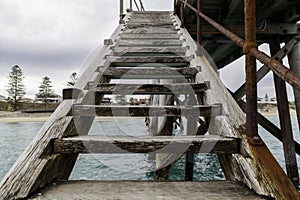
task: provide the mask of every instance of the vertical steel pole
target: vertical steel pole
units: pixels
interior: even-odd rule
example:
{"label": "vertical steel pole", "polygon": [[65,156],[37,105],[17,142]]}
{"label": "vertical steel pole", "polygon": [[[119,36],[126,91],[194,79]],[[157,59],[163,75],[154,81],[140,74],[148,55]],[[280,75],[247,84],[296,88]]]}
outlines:
{"label": "vertical steel pole", "polygon": [[176,8],[177,0],[174,0],[174,13],[173,11],[174,15],[176,15]]}
{"label": "vertical steel pole", "polygon": [[[282,132],[283,146],[286,168],[288,177],[289,177],[294,184],[294,185],[298,186],[299,184],[299,176],[296,158],[295,146],[294,143],[292,127],[290,114],[289,109],[289,105],[287,95],[286,85],[285,81],[284,81],[274,73],[273,72],[277,101],[278,111],[279,113],[280,125]],[[270,48],[271,56],[275,56],[276,52],[280,50],[280,44],[278,40],[274,39],[270,42]]]}
{"label": "vertical steel pole", "polygon": [[184,14],[184,4],[181,0],[180,9],[180,13],[181,23],[181,27],[184,28],[185,27]]}
{"label": "vertical steel pole", "polygon": [[120,0],[120,18],[119,22],[120,24],[123,23],[123,19],[124,7],[124,0]]}
{"label": "vertical steel pole", "polygon": [[[202,39],[201,26],[201,19],[200,15],[197,15],[197,55],[200,56],[202,55],[201,48]],[[200,13],[201,12],[202,0],[197,0],[197,9]]]}
{"label": "vertical steel pole", "polygon": [[131,12],[133,8],[133,2],[132,1],[134,0],[130,0],[130,8]]}
{"label": "vertical steel pole", "polygon": [[244,0],[245,24],[245,42],[243,50],[246,55],[246,104],[247,102],[246,108],[246,112],[247,120],[246,118],[247,133],[246,133],[249,140],[250,144],[255,145],[262,145],[262,141],[258,135],[258,131],[257,108],[257,85],[256,81],[257,77],[256,72],[257,67],[256,64],[256,58],[250,55],[250,48],[257,48],[256,41],[256,0]]}

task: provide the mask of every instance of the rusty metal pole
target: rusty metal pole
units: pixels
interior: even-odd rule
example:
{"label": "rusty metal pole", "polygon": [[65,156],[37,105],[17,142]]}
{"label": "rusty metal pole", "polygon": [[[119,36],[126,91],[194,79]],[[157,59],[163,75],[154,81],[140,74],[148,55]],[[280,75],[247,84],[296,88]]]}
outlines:
{"label": "rusty metal pole", "polygon": [[176,15],[176,10],[177,4],[177,0],[174,0],[174,6],[173,4],[174,8],[173,14]]}
{"label": "rusty metal pole", "polygon": [[184,12],[184,4],[185,3],[181,2],[180,7],[180,12],[181,24],[181,28],[184,28],[185,27]]}
{"label": "rusty metal pole", "polygon": [[262,141],[259,136],[258,133],[257,107],[257,87],[256,78],[257,80],[256,72],[257,68],[256,63],[256,58],[250,54],[250,48],[257,48],[256,39],[256,0],[244,0],[245,24],[245,42],[243,50],[246,56],[246,104],[247,102],[246,109],[246,117],[247,115],[246,124],[247,130],[246,134],[250,143],[254,145],[261,145]]}
{"label": "rusty metal pole", "polygon": [[[284,155],[287,173],[288,176],[295,186],[299,186],[299,176],[297,163],[296,158],[295,146],[294,144],[293,133],[290,114],[289,109],[289,105],[287,95],[286,82],[281,79],[274,73],[274,80],[276,93],[278,110],[280,122],[280,126],[282,131],[282,136]],[[275,55],[276,52],[280,50],[280,44],[279,39],[275,38],[269,43],[271,55]]]}
{"label": "rusty metal pole", "polygon": [[130,11],[134,10],[133,9],[133,2],[132,1],[134,0],[130,0]]}
{"label": "rusty metal pole", "polygon": [[[197,55],[200,56],[202,55],[201,47],[202,41],[201,24],[201,19],[200,15],[197,15]],[[197,8],[198,12],[201,12],[202,0],[197,0]]]}
{"label": "rusty metal pole", "polygon": [[120,18],[119,23],[122,24],[123,23],[123,19],[124,7],[124,0],[120,0]]}

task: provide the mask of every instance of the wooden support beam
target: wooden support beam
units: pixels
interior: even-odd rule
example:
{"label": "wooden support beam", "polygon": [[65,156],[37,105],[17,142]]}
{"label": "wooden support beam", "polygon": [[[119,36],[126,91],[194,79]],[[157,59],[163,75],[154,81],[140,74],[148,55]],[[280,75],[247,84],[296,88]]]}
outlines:
{"label": "wooden support beam", "polygon": [[[133,153],[169,153],[184,154],[185,152],[196,153],[221,153],[231,154],[240,152],[239,139],[235,138],[226,138],[219,136],[153,136],[155,137],[147,136],[130,137],[126,136],[81,136],[77,137],[74,137],[58,139],[54,140],[53,154],[96,153],[105,153],[103,154],[112,153],[126,153],[124,154]],[[207,148],[200,149],[203,144],[208,145],[213,145],[213,148],[208,152],[207,152]]]}
{"label": "wooden support beam", "polygon": [[208,87],[207,83],[187,84],[133,84],[107,84],[104,83],[100,84],[96,87],[95,92],[105,94],[132,94],[130,95],[137,94],[190,94],[195,94],[207,91]]}
{"label": "wooden support beam", "polygon": [[194,76],[199,72],[198,69],[194,68],[184,68],[172,69],[168,68],[162,69],[164,68],[158,69],[124,69],[112,68],[103,69],[106,71],[101,72],[104,77],[105,75],[107,78],[114,79],[121,79],[119,78],[126,79],[188,79]]}
{"label": "wooden support beam", "polygon": [[76,116],[105,116],[124,117],[128,117],[128,116],[132,117],[153,116],[168,116],[172,117],[177,116],[187,116],[194,117],[197,122],[197,116],[195,116],[195,112],[201,116],[217,116],[222,115],[222,109],[220,105],[205,105],[189,106],[185,107],[181,106],[126,106],[104,105],[99,105],[95,106],[89,105],[74,105],[71,115]]}
{"label": "wooden support beam", "polygon": [[[193,180],[194,164],[194,154],[188,153],[186,153],[185,164],[185,181],[191,181]],[[189,135],[195,135],[197,134],[198,126],[198,117],[194,115],[191,115],[187,116],[187,130],[186,134]],[[189,97],[187,104],[190,105],[196,105],[198,101],[197,100],[195,96],[190,94]]]}
{"label": "wooden support beam", "polygon": [[[283,135],[283,145],[285,161],[287,173],[292,182],[296,185],[299,185],[299,176],[297,163],[296,158],[292,127],[290,114],[289,109],[289,104],[287,96],[286,83],[279,77],[274,73],[274,80],[276,93],[278,110],[279,114],[280,124]],[[275,39],[273,39],[270,43],[270,51],[273,56],[280,48],[280,42]]]}

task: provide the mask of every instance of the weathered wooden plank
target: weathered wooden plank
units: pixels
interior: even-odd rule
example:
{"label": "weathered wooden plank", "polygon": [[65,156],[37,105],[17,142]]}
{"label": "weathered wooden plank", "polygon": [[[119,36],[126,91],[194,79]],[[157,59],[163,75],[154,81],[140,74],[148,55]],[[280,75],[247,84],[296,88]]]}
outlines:
{"label": "weathered wooden plank", "polygon": [[[74,105],[72,112],[72,115],[77,116],[103,116],[126,117],[130,117],[153,116],[191,116],[196,119],[199,116],[217,116],[222,115],[222,107],[219,105],[210,105],[184,106],[127,106],[105,105]],[[192,130],[196,133],[198,131]]]}
{"label": "weathered wooden plank", "polygon": [[171,182],[137,181],[70,181],[66,182],[59,182],[56,184],[48,187],[39,191],[29,199],[51,200],[56,199],[70,199],[93,200],[97,199],[106,200],[116,199],[129,200],[139,200],[141,199],[146,200],[169,199],[178,200],[182,199],[195,200],[208,200],[206,199],[215,200],[236,200],[240,199],[247,200],[262,200],[267,198],[257,195],[251,190],[246,187],[242,184],[237,182],[225,181],[195,182]]}
{"label": "weathered wooden plank", "polygon": [[180,35],[178,33],[175,33],[171,34],[122,34],[121,33],[120,38],[124,40],[125,39],[137,39],[135,40],[141,39],[145,40],[150,39],[167,39],[165,40],[175,39],[179,40],[180,39]]}
{"label": "weathered wooden plank", "polygon": [[179,29],[178,28],[174,28],[170,29],[171,28],[157,27],[152,27],[150,28],[145,28],[131,29],[127,29],[129,28],[124,29],[123,33],[130,34],[153,34],[151,33],[160,34],[167,34],[178,33]]}
{"label": "weathered wooden plank", "polygon": [[140,64],[151,63],[159,63],[169,65],[180,65],[184,64],[185,65],[189,64],[189,61],[194,57],[190,56],[176,56],[172,55],[174,56],[149,56],[145,57],[137,56],[108,56],[107,59],[108,62],[112,63],[113,66],[124,66],[129,64],[127,63],[136,63]]}
{"label": "weathered wooden plank", "polygon": [[129,28],[135,28],[133,29],[137,28],[142,27],[140,28],[149,27],[160,27],[160,26],[165,28],[166,27],[172,27],[172,28],[174,27],[174,23],[173,23],[170,18],[170,20],[160,21],[156,21],[152,20],[154,21],[145,22],[141,21],[139,22],[135,22],[130,20],[130,21],[126,23],[126,26]]}
{"label": "weathered wooden plank", "polygon": [[114,48],[113,55],[118,55],[118,56],[122,55],[126,56],[127,55],[132,55],[136,54],[136,56],[140,55],[155,54],[162,54],[169,55],[167,54],[184,56],[187,50],[187,47],[163,47],[159,48],[155,47],[119,47],[117,46]]}
{"label": "weathered wooden plank", "polygon": [[176,40],[121,40],[117,42],[117,46],[120,47],[181,47],[183,43],[182,41]]}
{"label": "weathered wooden plank", "polygon": [[[95,136],[85,136],[73,137],[57,139],[54,141],[53,152],[55,154],[89,153],[126,153],[124,154],[133,153],[169,153],[184,154],[185,152],[196,153],[239,153],[239,139],[235,138],[226,138],[219,136],[157,136],[153,137],[149,136],[139,136],[135,137],[121,136]],[[202,145],[206,146],[209,145],[213,148],[201,148]]]}
{"label": "weathered wooden plank", "polygon": [[97,89],[96,87],[95,92],[99,93],[108,94],[195,94],[203,92],[209,89],[206,83],[188,84],[113,84],[101,83],[103,84],[98,84]]}
{"label": "weathered wooden plank", "polygon": [[120,79],[118,78],[127,79],[187,79],[192,77],[196,75],[199,71],[195,68],[184,68],[172,69],[168,68],[154,69],[128,69],[110,68],[110,67],[101,72],[101,73],[108,78],[113,79]]}

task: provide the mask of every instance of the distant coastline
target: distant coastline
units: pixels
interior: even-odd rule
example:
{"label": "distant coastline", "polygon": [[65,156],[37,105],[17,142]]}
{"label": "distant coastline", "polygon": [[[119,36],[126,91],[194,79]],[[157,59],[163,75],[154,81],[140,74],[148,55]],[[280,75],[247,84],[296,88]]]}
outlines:
{"label": "distant coastline", "polygon": [[[4,123],[23,122],[45,122],[49,118],[52,113],[25,113],[18,111],[19,112],[0,111],[0,122]],[[265,116],[276,116],[278,115],[277,104],[271,103],[259,103],[258,106],[258,112]],[[292,103],[290,103],[290,114],[293,116],[297,115],[296,114],[295,105]],[[114,118],[115,117],[97,117],[97,120],[110,120]],[[122,117],[118,119],[124,119],[126,118]]]}

